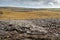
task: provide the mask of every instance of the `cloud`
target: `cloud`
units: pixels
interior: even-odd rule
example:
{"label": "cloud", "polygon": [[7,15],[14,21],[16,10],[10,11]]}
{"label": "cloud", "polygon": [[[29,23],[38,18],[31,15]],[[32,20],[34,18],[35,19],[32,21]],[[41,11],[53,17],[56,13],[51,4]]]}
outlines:
{"label": "cloud", "polygon": [[60,0],[0,0],[0,6],[11,6],[22,7],[35,8],[43,8],[46,7],[44,8],[55,7],[60,7]]}

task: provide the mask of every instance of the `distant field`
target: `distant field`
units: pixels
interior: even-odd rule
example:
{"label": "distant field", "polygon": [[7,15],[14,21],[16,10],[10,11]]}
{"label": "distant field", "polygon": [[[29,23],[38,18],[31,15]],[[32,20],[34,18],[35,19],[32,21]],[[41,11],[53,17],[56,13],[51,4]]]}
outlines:
{"label": "distant field", "polygon": [[54,11],[60,12],[60,8],[47,8],[47,10]]}
{"label": "distant field", "polygon": [[[19,11],[20,9],[17,12],[16,9],[12,10],[10,8],[9,9],[7,8],[4,9],[4,8],[3,9],[2,8],[0,8],[0,19],[39,19],[39,18],[60,18],[60,9],[46,9],[46,10],[44,9],[44,10],[41,9],[41,10],[38,10],[37,9],[35,11],[33,10],[32,12],[31,10],[27,11],[24,9],[25,11]],[[2,12],[2,15],[1,12]],[[54,11],[54,10],[56,10]],[[57,10],[59,10],[57,11]],[[52,10],[53,10],[53,11]],[[58,12],[59,11],[59,12]]]}

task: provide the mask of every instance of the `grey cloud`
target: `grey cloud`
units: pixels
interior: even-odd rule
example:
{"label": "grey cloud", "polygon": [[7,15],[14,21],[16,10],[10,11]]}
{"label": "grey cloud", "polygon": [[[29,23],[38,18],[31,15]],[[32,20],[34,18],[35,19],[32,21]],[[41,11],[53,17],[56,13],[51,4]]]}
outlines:
{"label": "grey cloud", "polygon": [[55,0],[16,0],[25,4],[33,5],[31,4],[36,5],[34,4],[41,5],[49,5],[50,3],[53,4],[51,3],[56,4],[58,2]]}
{"label": "grey cloud", "polygon": [[30,7],[47,7],[51,6],[49,7],[56,6],[60,6],[60,0],[0,0],[0,6],[3,5],[8,5],[9,6],[10,5],[17,6]]}

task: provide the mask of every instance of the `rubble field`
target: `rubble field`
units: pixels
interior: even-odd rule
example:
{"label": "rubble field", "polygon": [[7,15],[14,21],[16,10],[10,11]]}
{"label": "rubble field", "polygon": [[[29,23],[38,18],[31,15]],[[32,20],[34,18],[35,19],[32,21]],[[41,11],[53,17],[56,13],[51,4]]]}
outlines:
{"label": "rubble field", "polygon": [[55,19],[49,18],[51,19],[37,19],[23,20],[0,20],[0,40],[60,40],[60,19]]}

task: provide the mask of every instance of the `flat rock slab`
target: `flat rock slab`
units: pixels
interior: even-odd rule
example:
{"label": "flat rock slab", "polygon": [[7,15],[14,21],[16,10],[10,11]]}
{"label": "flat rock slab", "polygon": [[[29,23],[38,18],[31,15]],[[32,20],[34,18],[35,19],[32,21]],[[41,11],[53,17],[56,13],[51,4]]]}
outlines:
{"label": "flat rock slab", "polygon": [[60,40],[60,19],[32,19],[30,20],[0,20],[0,40]]}

